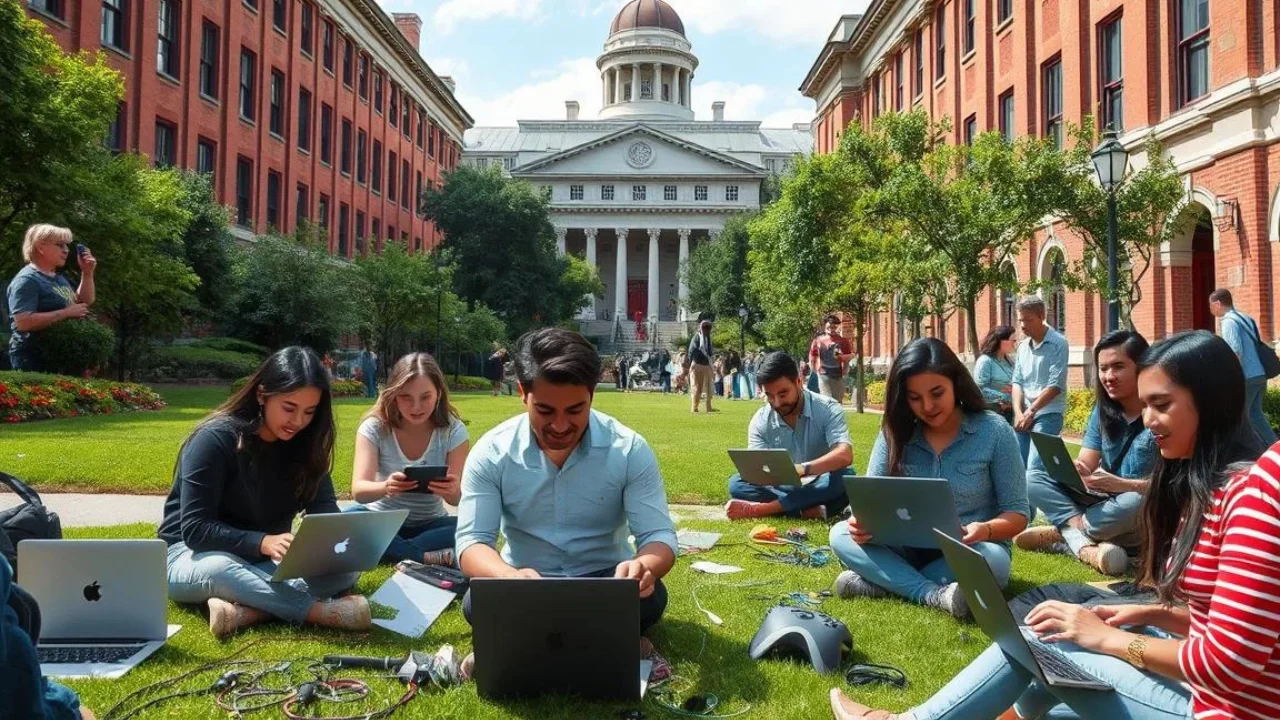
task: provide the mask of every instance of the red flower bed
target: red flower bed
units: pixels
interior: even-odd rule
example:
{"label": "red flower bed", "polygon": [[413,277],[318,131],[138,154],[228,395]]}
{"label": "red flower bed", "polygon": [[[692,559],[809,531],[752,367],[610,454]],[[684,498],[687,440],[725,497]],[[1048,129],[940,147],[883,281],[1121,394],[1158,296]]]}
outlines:
{"label": "red flower bed", "polygon": [[102,380],[84,380],[63,376],[23,373],[0,372],[0,422],[9,423],[144,410],[156,410],[165,407],[165,402],[157,393],[145,386],[132,383],[119,383]]}

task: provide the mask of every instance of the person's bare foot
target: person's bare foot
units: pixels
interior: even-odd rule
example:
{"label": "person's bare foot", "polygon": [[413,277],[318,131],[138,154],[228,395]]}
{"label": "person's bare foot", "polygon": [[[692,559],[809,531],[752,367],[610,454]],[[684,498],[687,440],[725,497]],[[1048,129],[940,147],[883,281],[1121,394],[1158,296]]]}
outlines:
{"label": "person's bare foot", "polygon": [[314,604],[307,620],[313,624],[344,630],[368,630],[371,625],[371,612],[367,599],[359,594],[348,596]]}
{"label": "person's bare foot", "polygon": [[1055,527],[1051,525],[1030,527],[1015,536],[1014,543],[1019,549],[1031,551],[1050,552],[1054,550],[1056,546],[1064,542],[1061,532]]}
{"label": "person's bare foot", "polygon": [[898,715],[882,710],[877,710],[853,701],[841,690],[833,687],[830,692],[830,703],[835,720],[898,720]]}
{"label": "person's bare foot", "polygon": [[770,512],[767,503],[761,503],[738,499],[732,499],[725,506],[726,517],[731,520],[759,518],[772,516],[774,513]]}
{"label": "person's bare foot", "polygon": [[218,598],[210,598],[207,602],[209,613],[209,625],[211,633],[218,639],[222,639],[241,629],[267,620],[271,616],[263,611],[246,606],[237,604]]}

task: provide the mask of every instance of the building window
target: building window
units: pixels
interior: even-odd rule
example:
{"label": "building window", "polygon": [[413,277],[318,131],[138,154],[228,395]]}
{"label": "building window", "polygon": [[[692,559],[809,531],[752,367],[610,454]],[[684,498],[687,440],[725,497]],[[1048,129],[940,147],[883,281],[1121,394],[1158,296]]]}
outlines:
{"label": "building window", "polygon": [[155,151],[153,157],[153,165],[160,168],[171,167],[176,164],[176,128],[170,123],[161,121],[156,123],[155,130]]}
{"label": "building window", "polygon": [[371,188],[374,193],[381,194],[382,181],[381,177],[383,168],[382,161],[383,148],[381,141],[375,139],[373,142],[372,151],[371,184]]}
{"label": "building window", "polygon": [[612,201],[615,199],[614,195],[615,189],[615,185],[601,185],[601,201]]}
{"label": "building window", "polygon": [[915,79],[914,94],[917,98],[924,92],[924,72],[925,66],[924,51],[923,30],[918,29],[915,33],[914,51],[915,69]]}
{"label": "building window", "polygon": [[219,80],[220,30],[216,25],[206,20],[202,25],[199,78],[199,90],[202,95],[214,99],[219,98]]}
{"label": "building window", "polygon": [[1045,125],[1044,129],[1045,137],[1051,140],[1056,148],[1061,148],[1063,139],[1062,65],[1060,57],[1054,59],[1044,67],[1042,84],[1043,94],[1043,111],[1045,119]]}
{"label": "building window", "polygon": [[333,110],[328,104],[322,103],[321,107],[320,122],[320,156],[321,162],[328,165],[332,163],[332,142]]}
{"label": "building window", "polygon": [[882,79],[878,72],[872,79],[873,88],[872,91],[872,118],[878,117],[881,113],[882,101]]}
{"label": "building window", "polygon": [[360,255],[366,254],[365,232],[366,218],[364,211],[357,210],[355,216],[355,242],[356,252]]}
{"label": "building window", "polygon": [[695,185],[694,192],[694,200],[700,202],[707,201],[709,196],[707,185]]}
{"label": "building window", "polygon": [[[430,123],[427,134],[427,153],[429,157],[435,158],[436,137],[438,129],[434,123]],[[510,170],[512,165],[508,162],[514,160],[511,158],[504,158],[504,168]]]}
{"label": "building window", "polygon": [[632,201],[645,201],[647,193],[647,186],[643,185],[633,185],[632,192]]}
{"label": "building window", "polygon": [[349,38],[343,37],[342,62],[342,81],[345,86],[349,88],[352,86],[353,76],[353,44]]}
{"label": "building window", "polygon": [[327,237],[328,230],[330,225],[330,201],[327,195],[321,194],[318,199],[317,212],[317,223],[322,233]]}
{"label": "building window", "polygon": [[414,201],[414,211],[415,215],[419,215],[418,208],[421,204],[420,200],[422,196],[422,172],[417,170],[416,175]]}
{"label": "building window", "polygon": [[381,70],[375,70],[373,74],[373,105],[375,112],[381,114],[383,110],[383,75]]}
{"label": "building window", "polygon": [[102,0],[101,44],[124,51],[128,51],[128,0]]}
{"label": "building window", "polygon": [[273,26],[282,32],[286,31],[287,19],[287,0],[273,0]]}
{"label": "building window", "polygon": [[241,0],[244,4],[256,13],[257,13],[259,5],[258,0]]}
{"label": "building window", "polygon": [[397,176],[398,162],[396,153],[393,150],[389,155],[387,171],[387,191],[388,199],[392,202],[397,201]]}
{"label": "building window", "polygon": [[311,138],[312,94],[305,88],[299,88],[298,113],[297,143],[300,150],[311,152]]}
{"label": "building window", "polygon": [[177,0],[160,0],[159,7],[157,66],[158,71],[174,79],[178,78],[180,66],[180,7]]}
{"label": "building window", "polygon": [[975,0],[964,0],[964,37],[963,52],[966,55],[974,50],[976,45],[976,32],[975,27],[976,23],[975,4]]}
{"label": "building window", "polygon": [[277,172],[269,170],[267,178],[266,211],[266,220],[268,229],[279,229],[279,211],[281,187],[281,175]]}
{"label": "building window", "polygon": [[1103,128],[1109,128],[1118,132],[1123,131],[1123,66],[1122,43],[1122,17],[1117,17],[1101,27],[1099,49],[1101,57],[1099,62],[1101,83],[1101,119]]}
{"label": "building window", "polygon": [[397,237],[395,226],[388,224],[386,239],[392,241],[396,241]]}
{"label": "building window", "polygon": [[1050,265],[1048,277],[1049,283],[1049,295],[1047,299],[1047,318],[1051,326],[1059,332],[1065,333],[1067,321],[1067,309],[1065,281],[1067,270],[1064,255],[1060,249],[1055,248],[1051,251]]}
{"label": "building window", "polygon": [[895,94],[895,111],[902,111],[903,107],[905,91],[905,80],[903,71],[904,65],[904,53],[899,52],[895,57],[895,66],[894,77],[896,85]]}
{"label": "building window", "polygon": [[324,69],[332,73],[334,68],[334,36],[335,30],[332,21],[325,21],[323,25],[322,50],[322,62]]}
{"label": "building window", "polygon": [[420,149],[424,148],[425,140],[425,128],[426,124],[424,114],[420,108],[417,113],[417,117],[416,146]]}
{"label": "building window", "polygon": [[300,47],[302,52],[310,57],[313,53],[313,36],[314,8],[310,2],[303,2],[301,6],[300,29]]}
{"label": "building window", "polygon": [[348,257],[349,228],[350,220],[350,207],[345,203],[340,203],[338,214],[338,237],[337,254],[343,257]]}
{"label": "building window", "polygon": [[381,252],[382,248],[382,243],[380,242],[381,234],[381,219],[374,217],[371,222],[371,232],[370,237],[376,246],[378,251]]}
{"label": "building window", "polygon": [[125,102],[117,102],[117,114],[109,126],[107,134],[104,140],[104,145],[110,150],[115,153],[119,153],[124,152],[126,145],[126,121],[127,115]]}
{"label": "building window", "polygon": [[406,209],[410,208],[412,204],[412,200],[409,189],[410,177],[410,166],[407,159],[401,159],[401,206]]}
{"label": "building window", "polygon": [[1012,143],[1014,139],[1015,116],[1014,115],[1014,98],[1013,91],[1010,90],[1000,96],[998,101],[999,113],[999,130],[1003,139],[1008,143]]}
{"label": "building window", "polygon": [[309,189],[306,184],[300,183],[296,187],[295,210],[295,227],[301,227],[309,218]]}
{"label": "building window", "polygon": [[725,200],[728,202],[737,202],[739,199],[739,185],[728,185],[725,189]]}
{"label": "building window", "polygon": [[966,145],[972,145],[977,135],[977,121],[976,114],[971,114],[964,122],[964,141]]}
{"label": "building window", "polygon": [[946,73],[946,56],[945,5],[940,3],[935,13],[934,31],[935,37],[935,75],[937,80],[944,78]]}
{"label": "building window", "polygon": [[252,227],[251,213],[252,209],[253,162],[245,157],[238,157],[236,172],[236,197],[237,223],[243,227]]}
{"label": "building window", "polygon": [[365,184],[366,180],[366,164],[367,142],[367,134],[365,130],[359,130],[357,135],[356,154],[356,179],[358,183]]}
{"label": "building window", "polygon": [[580,201],[584,199],[584,185],[570,185],[570,200],[576,201]]}
{"label": "building window", "polygon": [[411,127],[412,123],[411,108],[411,102],[406,92],[402,98],[403,115],[401,128],[404,136],[407,139],[411,137]]}
{"label": "building window", "polygon": [[204,138],[200,138],[197,143],[196,164],[196,169],[197,173],[202,174],[214,175],[216,171],[216,144],[212,141]]}
{"label": "building window", "polygon": [[1011,18],[1013,13],[1013,0],[997,0],[997,23],[1002,24],[1007,20]]}
{"label": "building window", "polygon": [[359,58],[358,81],[358,94],[361,99],[368,100],[368,56],[362,53]]}
{"label": "building window", "polygon": [[502,159],[504,171],[510,172],[514,168],[515,162],[515,158],[509,156]]}
{"label": "building window", "polygon": [[399,89],[393,82],[390,89],[389,114],[388,112],[390,124],[394,127],[398,127],[399,121]]}
{"label": "building window", "polygon": [[1209,23],[1208,0],[1177,0],[1178,56],[1180,103],[1185,104],[1193,101],[1207,94],[1209,90]]}
{"label": "building window", "polygon": [[350,119],[343,118],[341,126],[340,145],[340,171],[345,175],[350,175],[351,169],[352,133],[353,128]]}
{"label": "building window", "polygon": [[61,19],[65,19],[63,0],[28,0],[28,6],[42,13]]}
{"label": "building window", "polygon": [[541,194],[544,200],[545,201],[550,202],[553,197],[553,187],[550,185],[542,185],[540,188]]}
{"label": "building window", "polygon": [[256,56],[252,51],[242,47],[240,67],[239,100],[239,111],[242,118],[253,122],[256,118]]}
{"label": "building window", "polygon": [[283,101],[284,103],[285,81],[283,72],[272,68],[271,77],[270,107],[269,128],[270,132],[278,136],[283,136],[284,114]]}
{"label": "building window", "polygon": [[664,185],[664,201],[677,201],[677,185]]}
{"label": "building window", "polygon": [[640,80],[640,99],[653,99],[653,85],[651,80],[645,79]]}

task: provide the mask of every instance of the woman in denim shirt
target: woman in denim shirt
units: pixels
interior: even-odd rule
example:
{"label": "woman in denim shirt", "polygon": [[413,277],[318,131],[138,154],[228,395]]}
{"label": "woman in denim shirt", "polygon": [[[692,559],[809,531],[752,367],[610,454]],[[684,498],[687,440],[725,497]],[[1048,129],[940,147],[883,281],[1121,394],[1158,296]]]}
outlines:
{"label": "woman in denim shirt", "polygon": [[973,375],[987,403],[987,407],[1001,415],[1011,424],[1013,419],[1011,388],[1013,365],[1010,357],[1015,347],[1014,328],[1007,325],[1001,325],[992,329],[983,340],[980,346],[980,353],[974,367]]}
{"label": "woman in denim shirt", "polygon": [[1032,504],[1043,512],[1052,525],[1031,528],[1014,539],[1020,549],[1070,553],[1086,564],[1108,575],[1120,575],[1128,569],[1128,550],[1136,551],[1139,541],[1137,530],[1138,515],[1147,489],[1156,451],[1155,438],[1142,424],[1143,405],[1137,389],[1138,361],[1148,348],[1148,342],[1136,332],[1121,329],[1104,336],[1095,347],[1094,356],[1098,374],[1095,405],[1089,419],[1076,467],[1086,487],[1100,495],[1090,498],[1055,481],[1044,471],[1032,471],[1028,478],[1028,494]]}
{"label": "woman in denim shirt", "polygon": [[[927,338],[910,342],[894,362],[887,379],[885,416],[869,460],[867,474],[874,476],[938,477],[948,479],[964,532],[962,540],[984,555],[1002,587],[1008,583],[1011,567],[1010,540],[1026,527],[1029,513],[1024,468],[1013,429],[998,416],[986,411],[982,394],[970,374],[951,349],[937,339]],[[835,582],[834,593],[841,598],[899,596],[962,618],[970,611],[940,550],[881,546],[861,528],[855,515],[846,524],[832,527],[829,544],[849,571],[842,572]]]}

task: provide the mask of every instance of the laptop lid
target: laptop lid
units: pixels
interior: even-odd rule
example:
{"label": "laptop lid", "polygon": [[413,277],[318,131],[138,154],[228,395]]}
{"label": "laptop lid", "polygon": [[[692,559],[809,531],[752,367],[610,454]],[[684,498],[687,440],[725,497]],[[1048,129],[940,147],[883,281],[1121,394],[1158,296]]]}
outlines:
{"label": "laptop lid", "polygon": [[475,658],[474,678],[481,698],[531,697],[549,693],[574,695],[599,700],[635,701],[641,698],[638,679],[640,604],[638,582],[633,579],[593,578],[476,578],[471,581],[471,620]]}
{"label": "laptop lid", "polygon": [[1061,437],[1032,431],[1031,439],[1049,476],[1058,483],[1078,493],[1088,496],[1094,495],[1084,484],[1075,466],[1074,461]]}
{"label": "laptop lid", "polygon": [[740,476],[746,482],[756,485],[802,485],[802,479],[795,469],[795,463],[785,449],[769,448],[771,449],[729,449],[728,453]]}
{"label": "laptop lid", "polygon": [[846,490],[853,514],[872,536],[877,544],[926,548],[937,548],[937,543],[933,531],[936,528],[953,535],[962,535],[961,526],[948,480],[936,478],[855,476],[845,478]]}
{"label": "laptop lid", "polygon": [[272,581],[329,574],[367,571],[377,566],[383,554],[409,514],[407,508],[401,510],[311,514],[305,516],[288,551],[272,576]]}
{"label": "laptop lid", "polygon": [[164,641],[167,636],[167,545],[160,539],[131,540],[24,540],[18,543],[19,584],[37,600],[41,611],[41,641]]}

